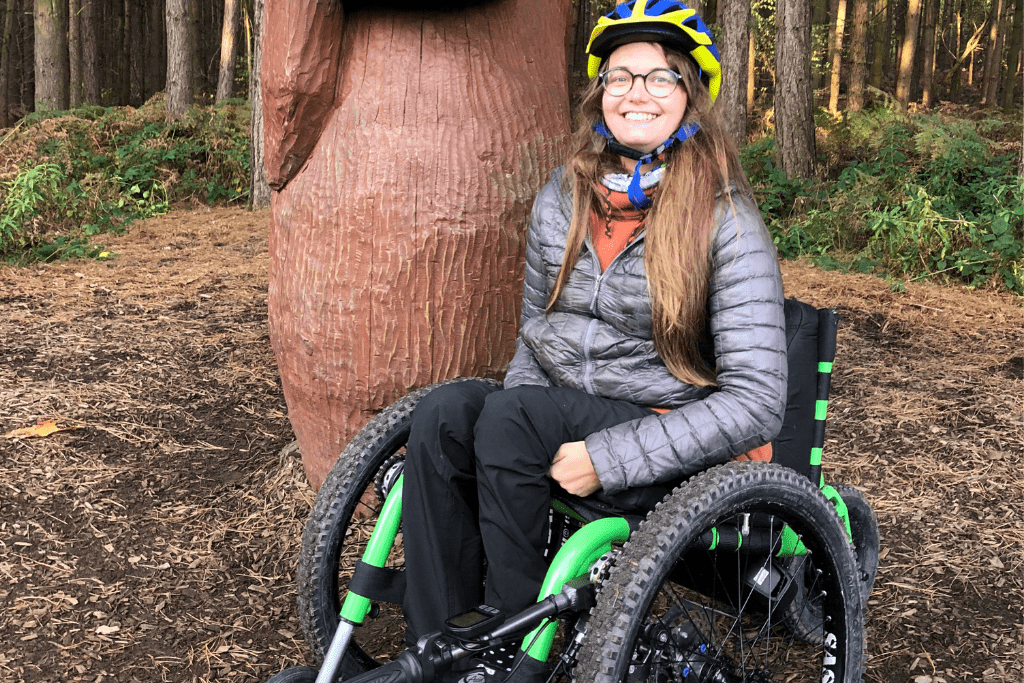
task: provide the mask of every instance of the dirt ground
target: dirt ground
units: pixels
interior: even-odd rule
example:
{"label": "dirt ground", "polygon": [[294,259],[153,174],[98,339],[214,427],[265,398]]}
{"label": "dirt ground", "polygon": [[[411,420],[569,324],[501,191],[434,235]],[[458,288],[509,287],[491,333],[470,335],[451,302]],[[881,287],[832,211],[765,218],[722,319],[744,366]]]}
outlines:
{"label": "dirt ground", "polygon": [[[266,327],[268,216],[235,209],[177,211],[106,242],[118,256],[107,262],[78,262],[0,269],[0,681],[262,681],[288,664],[308,662],[294,606],[294,570],[302,525],[314,498],[294,449]],[[893,293],[881,279],[825,272],[801,263],[783,265],[788,295],[839,309],[842,319],[825,458],[827,479],[855,484],[867,495],[879,517],[883,546],[881,566],[868,614],[869,682],[1023,681],[1022,498],[1024,358],[1020,301],[1000,294],[911,284],[907,293]],[[3,436],[48,420],[62,430],[46,436]]]}

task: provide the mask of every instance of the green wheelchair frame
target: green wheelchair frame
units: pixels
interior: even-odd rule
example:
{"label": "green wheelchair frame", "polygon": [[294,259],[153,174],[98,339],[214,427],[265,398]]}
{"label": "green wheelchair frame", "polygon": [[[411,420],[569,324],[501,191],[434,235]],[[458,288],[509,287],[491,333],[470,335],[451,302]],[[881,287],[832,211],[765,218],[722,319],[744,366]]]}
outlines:
{"label": "green wheelchair frame", "polygon": [[[494,640],[522,635],[520,649],[524,655],[543,663],[548,660],[556,637],[557,623],[552,617],[584,610],[593,605],[592,568],[629,538],[636,525],[624,516],[594,517],[593,511],[581,510],[577,498],[557,495],[552,501],[552,509],[581,525],[561,546],[551,560],[536,606],[506,621],[487,636]],[[877,566],[877,522],[863,498],[850,486],[842,492],[855,498],[856,518],[851,522],[851,510],[838,489],[825,483],[820,470],[832,368],[835,356],[838,315],[832,310],[817,311],[817,369],[813,437],[805,473],[835,511],[856,560],[859,609],[864,609]],[[316,681],[322,683],[339,680],[343,660],[355,631],[374,611],[374,597],[359,590],[366,582],[357,580],[385,568],[400,529],[402,501],[402,478],[400,474],[390,487],[369,540],[353,576],[341,607],[339,625],[326,651]],[[408,651],[390,664],[350,679],[362,683],[430,683],[435,665],[445,665],[472,652],[457,646],[438,649],[432,642],[427,649],[410,655]],[[732,525],[722,525],[705,530],[699,541],[709,552],[721,547],[765,546],[780,561],[804,555],[807,551],[797,533],[787,525],[770,539],[758,538],[759,529]],[[682,680],[748,680],[744,673],[740,679],[719,673],[719,678],[689,678],[694,669],[687,668]],[[305,678],[291,678],[286,680],[312,680],[308,671]]]}

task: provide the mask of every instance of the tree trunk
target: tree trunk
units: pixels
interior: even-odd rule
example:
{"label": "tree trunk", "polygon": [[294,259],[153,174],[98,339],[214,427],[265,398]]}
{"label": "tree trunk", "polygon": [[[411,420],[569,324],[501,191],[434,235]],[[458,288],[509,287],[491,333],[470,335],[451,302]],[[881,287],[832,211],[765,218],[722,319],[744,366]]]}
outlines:
{"label": "tree trunk", "polygon": [[906,112],[908,108],[910,99],[913,74],[913,68],[921,11],[921,0],[909,0],[908,4],[907,17],[900,56],[900,60],[895,95],[901,111]]}
{"label": "tree trunk", "polygon": [[963,0],[954,0],[953,20],[953,24],[951,28],[953,33],[953,63],[948,67],[949,91],[950,99],[955,102],[960,102],[960,88],[961,60],[957,59],[960,53],[962,40],[962,10]]}
{"label": "tree trunk", "polygon": [[82,60],[83,100],[85,104],[97,105],[101,104],[101,93],[99,61],[99,47],[97,31],[98,25],[97,9],[99,0],[81,0],[81,15],[80,20]]}
{"label": "tree trunk", "polygon": [[21,66],[20,93],[19,97],[21,104],[21,116],[35,109],[35,57],[34,0],[25,0],[18,24],[19,44],[19,62]]}
{"label": "tree trunk", "polygon": [[187,11],[190,18],[191,42],[189,47],[191,66],[191,78],[192,82],[191,89],[193,100],[210,92],[208,85],[206,51],[203,28],[200,20],[202,7],[199,0],[187,0]]}
{"label": "tree trunk", "polygon": [[144,99],[147,100],[164,89],[166,73],[166,39],[164,29],[164,9],[163,0],[151,0],[147,4],[145,33],[146,37],[145,68],[145,91]]}
{"label": "tree trunk", "polygon": [[165,8],[166,16],[165,24],[167,38],[166,119],[169,123],[186,111],[192,103],[193,93],[193,76],[192,67],[194,62],[192,28],[193,30],[193,18],[188,12],[191,0],[166,0]]}
{"label": "tree trunk", "polygon": [[68,36],[69,56],[69,104],[71,108],[78,108],[82,103],[83,92],[82,85],[82,54],[80,22],[80,0],[69,0],[68,4],[69,10]]}
{"label": "tree trunk", "polygon": [[884,68],[888,46],[886,39],[887,33],[888,17],[887,0],[874,0],[874,14],[872,23],[873,39],[873,48],[870,80],[870,84],[877,89],[883,89]]}
{"label": "tree trunk", "polygon": [[100,37],[100,51],[99,58],[101,95],[105,100],[102,104],[109,105],[118,105],[119,89],[118,85],[119,61],[116,56],[122,37],[117,28],[117,17],[114,12],[113,0],[104,0],[101,4],[99,16],[98,33]]}
{"label": "tree trunk", "polygon": [[928,0],[925,25],[922,37],[923,66],[921,75],[922,93],[922,108],[929,109],[932,105],[935,66],[936,24],[939,7],[939,0]]}
{"label": "tree trunk", "polygon": [[755,63],[754,32],[748,27],[748,54],[747,77],[747,113],[753,111],[755,104]]}
{"label": "tree trunk", "polygon": [[264,0],[254,0],[252,12],[252,57],[250,65],[250,78],[249,95],[251,110],[251,149],[250,166],[251,170],[250,193],[250,207],[255,210],[269,208],[271,199],[271,193],[266,174],[264,146],[264,123],[262,89],[260,85],[260,77],[262,61],[264,26]]}
{"label": "tree trunk", "polygon": [[317,487],[351,436],[378,410],[413,388],[458,375],[502,376],[513,352],[518,323],[526,221],[535,196],[567,149],[570,122],[567,89],[566,45],[572,4],[564,0],[492,0],[484,10],[358,12],[344,18],[340,4],[305,0],[266,0],[263,83],[267,171],[273,188],[269,267],[268,323],[292,424],[310,480]]}
{"label": "tree trunk", "polygon": [[813,119],[813,97],[810,62],[811,53],[810,6],[808,0],[780,0],[777,7],[775,116],[777,156],[780,168],[790,176],[807,178],[813,175],[815,152],[815,131]]}
{"label": "tree trunk", "polygon": [[751,8],[749,0],[721,0],[718,7],[719,22],[723,31],[720,46],[722,57],[722,80],[721,89],[715,106],[719,113],[726,132],[733,137],[738,147],[746,143],[747,109],[747,76],[749,61],[748,51],[750,38],[749,21]]}
{"label": "tree trunk", "polygon": [[950,46],[950,40],[953,28],[956,0],[943,0],[940,4],[936,33],[936,50],[935,71],[945,73],[950,66],[958,48]]}
{"label": "tree trunk", "polygon": [[[588,83],[587,68],[588,58],[585,51],[592,31],[600,17],[608,11],[600,0],[574,0],[572,4],[573,8],[573,16],[570,24],[573,28],[568,53],[569,76],[568,93],[580,93]],[[574,106],[578,103],[572,100],[569,106]],[[692,9],[696,9],[693,5],[689,5]]]}
{"label": "tree trunk", "polygon": [[13,46],[13,34],[15,6],[19,0],[6,0],[4,6],[3,31],[0,46],[0,127],[6,128],[12,124],[11,111],[10,85],[15,72],[12,66]]}
{"label": "tree trunk", "polygon": [[1024,0],[1016,0],[1013,15],[1012,29],[1010,33],[1011,39],[1009,47],[1007,68],[1005,73],[1003,107],[1004,113],[1008,116],[1013,113],[1015,88],[1019,78],[1019,71],[1022,54],[1024,47]]}
{"label": "tree trunk", "polygon": [[140,0],[127,0],[131,7],[128,22],[130,29],[129,51],[130,55],[129,88],[129,104],[135,107],[141,106],[147,98],[145,83],[146,56],[147,46],[144,40],[146,5]]}
{"label": "tree trunk", "polygon": [[866,61],[868,18],[868,0],[851,0],[853,5],[850,49],[851,65],[848,89],[847,108],[851,111],[860,111],[864,105],[864,89],[867,79],[867,65]]}
{"label": "tree trunk", "polygon": [[119,94],[117,104],[122,105],[129,105],[131,101],[131,47],[133,40],[131,32],[133,5],[132,0],[120,0],[117,5],[117,9],[122,35],[122,39],[118,45],[118,59],[119,63],[117,85],[117,90]]}
{"label": "tree trunk", "polygon": [[829,111],[834,114],[838,112],[838,102],[840,93],[841,77],[842,50],[845,31],[847,4],[847,0],[837,0],[837,8],[835,20],[833,41],[830,52],[830,82]]}
{"label": "tree trunk", "polygon": [[1004,38],[1006,33],[1005,22],[1009,20],[1006,0],[996,0],[995,5],[994,19],[990,33],[990,40],[989,51],[987,55],[983,85],[984,93],[982,104],[989,108],[995,108],[998,104],[998,93],[1003,77],[1004,71],[1002,67]]}
{"label": "tree trunk", "polygon": [[237,36],[238,30],[238,0],[224,0],[224,12],[220,46],[220,62],[216,95],[215,100],[218,103],[233,96]]}
{"label": "tree trunk", "polygon": [[63,110],[69,107],[69,86],[67,46],[65,39],[66,9],[66,0],[35,0],[35,59],[36,91],[35,104],[36,110]]}

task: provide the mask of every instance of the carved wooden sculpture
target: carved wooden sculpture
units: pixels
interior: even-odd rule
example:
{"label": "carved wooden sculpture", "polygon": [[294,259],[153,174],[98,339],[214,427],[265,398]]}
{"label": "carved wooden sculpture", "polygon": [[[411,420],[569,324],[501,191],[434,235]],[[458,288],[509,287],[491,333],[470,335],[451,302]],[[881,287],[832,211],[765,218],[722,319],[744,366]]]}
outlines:
{"label": "carved wooden sculpture", "polygon": [[310,481],[317,489],[348,439],[379,409],[416,386],[459,375],[502,375],[513,350],[518,321],[525,228],[533,198],[565,151],[570,127],[565,50],[571,5],[565,0],[497,0],[463,7],[414,12],[396,8],[354,8],[337,0],[266,0],[263,76],[267,176],[273,189],[269,270],[269,328],[291,420]]}

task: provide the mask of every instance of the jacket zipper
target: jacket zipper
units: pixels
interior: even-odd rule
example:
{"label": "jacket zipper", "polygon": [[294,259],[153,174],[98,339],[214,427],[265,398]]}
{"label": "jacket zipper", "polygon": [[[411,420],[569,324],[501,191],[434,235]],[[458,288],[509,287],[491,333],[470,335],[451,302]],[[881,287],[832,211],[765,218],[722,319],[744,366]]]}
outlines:
{"label": "jacket zipper", "polygon": [[[582,348],[583,362],[582,382],[584,389],[588,394],[596,395],[593,379],[595,364],[590,352],[596,333],[597,324],[599,320],[598,315],[598,297],[602,282],[615,264],[622,256],[628,250],[643,239],[643,232],[633,242],[629,244],[610,262],[609,266],[594,279],[594,285],[589,308],[593,317],[585,330]],[[592,264],[596,263],[600,269],[600,262],[588,235],[583,243],[591,254]]]}

